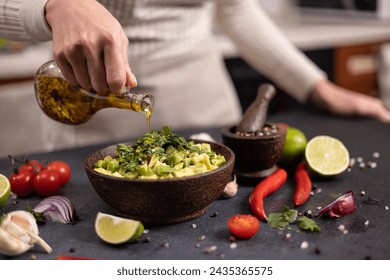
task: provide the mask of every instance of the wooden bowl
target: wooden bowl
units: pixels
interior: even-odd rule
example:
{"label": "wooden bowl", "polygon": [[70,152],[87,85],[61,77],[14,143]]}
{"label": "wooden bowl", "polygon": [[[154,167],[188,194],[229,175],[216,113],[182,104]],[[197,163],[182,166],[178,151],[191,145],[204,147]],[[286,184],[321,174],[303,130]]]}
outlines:
{"label": "wooden bowl", "polygon": [[221,144],[213,143],[205,141],[200,141],[203,143],[209,143],[214,151],[225,156],[227,162],[217,169],[201,174],[179,178],[149,179],[135,179],[121,178],[105,175],[95,171],[93,167],[96,161],[103,158],[108,155],[116,157],[116,144],[97,151],[88,156],[85,162],[85,170],[90,181],[93,187],[102,200],[118,211],[121,216],[138,220],[146,224],[155,225],[173,224],[187,221],[200,216],[205,213],[214,200],[219,198],[231,176],[233,169],[235,156],[233,152],[227,147]]}
{"label": "wooden bowl", "polygon": [[276,168],[276,164],[280,157],[285,141],[286,129],[273,123],[266,123],[270,126],[274,124],[277,128],[277,132],[269,135],[257,136],[242,136],[235,133],[236,129],[236,126],[221,129],[222,143],[232,149],[235,155],[235,161],[234,172],[237,176],[238,183],[245,185],[253,185],[258,183],[260,179],[272,173]]}

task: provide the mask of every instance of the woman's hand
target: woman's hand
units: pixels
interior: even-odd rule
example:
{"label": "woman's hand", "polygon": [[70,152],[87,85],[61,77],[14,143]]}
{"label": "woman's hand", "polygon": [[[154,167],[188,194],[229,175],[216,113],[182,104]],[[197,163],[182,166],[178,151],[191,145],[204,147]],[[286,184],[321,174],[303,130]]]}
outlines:
{"label": "woman's hand", "polygon": [[125,86],[135,87],[137,83],[136,79],[129,66],[127,54],[128,40],[119,22],[98,2],[94,0],[85,0],[81,1],[77,0],[49,0],[46,5],[45,9],[46,13],[46,19],[52,30],[53,40],[53,55],[65,78],[73,85],[78,85],[87,90],[105,91],[106,90],[119,91]]}
{"label": "woman's hand", "polygon": [[319,107],[336,114],[343,115],[355,115],[373,118],[382,121],[386,123],[390,123],[390,112],[386,108],[380,99],[352,91],[338,86],[326,80],[320,80],[317,84],[309,100]]}

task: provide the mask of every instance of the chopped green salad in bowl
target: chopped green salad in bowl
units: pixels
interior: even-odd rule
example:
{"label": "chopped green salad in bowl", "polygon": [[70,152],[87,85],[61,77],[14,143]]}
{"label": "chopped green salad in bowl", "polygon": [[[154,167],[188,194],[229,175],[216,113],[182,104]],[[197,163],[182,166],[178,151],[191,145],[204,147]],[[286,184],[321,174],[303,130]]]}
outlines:
{"label": "chopped green salad in bowl", "polygon": [[140,137],[132,143],[123,143],[112,145],[96,151],[87,157],[84,165],[89,181],[100,198],[123,216],[141,221],[146,224],[169,224],[183,222],[197,217],[205,213],[213,201],[219,198],[226,185],[230,181],[233,170],[235,157],[233,152],[223,144],[213,142],[189,140],[172,132],[169,127],[164,127],[158,131],[151,131]]}
{"label": "chopped green salad in bowl", "polygon": [[184,138],[173,133],[169,127],[165,126],[159,131],[152,131],[139,138],[135,143],[130,145],[120,144],[117,145],[117,157],[114,158],[110,155],[106,156],[95,163],[95,171],[108,175],[119,177],[152,179],[181,177],[195,175],[216,169],[227,162],[224,156],[213,151],[209,143],[196,143],[193,141],[188,141]]}

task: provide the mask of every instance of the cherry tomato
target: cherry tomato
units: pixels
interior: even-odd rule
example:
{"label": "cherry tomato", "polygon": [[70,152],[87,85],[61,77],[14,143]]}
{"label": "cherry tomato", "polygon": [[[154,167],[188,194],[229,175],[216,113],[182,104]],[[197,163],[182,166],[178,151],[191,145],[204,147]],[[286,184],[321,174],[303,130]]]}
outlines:
{"label": "cherry tomato", "polygon": [[66,162],[62,161],[53,161],[48,164],[46,168],[48,170],[54,171],[58,173],[60,177],[61,186],[63,186],[70,180],[71,176],[71,169],[69,165]]}
{"label": "cherry tomato", "polygon": [[36,175],[33,182],[33,186],[36,193],[39,195],[46,197],[56,194],[59,190],[61,186],[60,176],[57,172],[50,170],[44,169]]}
{"label": "cherry tomato", "polygon": [[19,197],[24,197],[28,196],[32,194],[34,190],[33,185],[33,181],[35,176],[32,172],[28,171],[24,171],[22,172],[18,170],[14,170],[16,171],[10,175],[9,178],[10,183],[11,187],[11,191]]}
{"label": "cherry tomato", "polygon": [[28,163],[23,164],[19,169],[21,172],[26,171],[26,170],[31,172],[35,174],[36,174],[42,170],[44,169],[42,163],[37,160],[30,160],[26,162]]}
{"label": "cherry tomato", "polygon": [[260,227],[260,223],[257,217],[247,214],[238,214],[234,216],[233,216],[228,219],[228,226],[230,231],[232,235],[238,238],[244,239],[248,239],[254,236],[258,231]]}

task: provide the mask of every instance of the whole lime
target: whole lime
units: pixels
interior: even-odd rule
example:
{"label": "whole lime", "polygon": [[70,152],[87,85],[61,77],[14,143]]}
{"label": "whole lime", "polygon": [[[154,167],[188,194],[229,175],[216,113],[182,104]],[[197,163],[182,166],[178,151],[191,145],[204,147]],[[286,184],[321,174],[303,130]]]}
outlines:
{"label": "whole lime", "polygon": [[293,127],[288,127],[286,130],[286,137],[285,142],[278,164],[287,166],[289,165],[293,165],[297,163],[302,160],[304,155],[307,142],[307,137],[302,131],[297,128]]}

